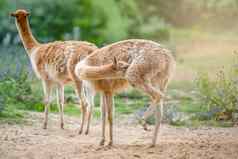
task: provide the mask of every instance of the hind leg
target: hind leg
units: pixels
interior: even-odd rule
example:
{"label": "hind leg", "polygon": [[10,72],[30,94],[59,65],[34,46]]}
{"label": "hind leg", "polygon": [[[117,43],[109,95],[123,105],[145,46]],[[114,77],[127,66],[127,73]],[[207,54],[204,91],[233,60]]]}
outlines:
{"label": "hind leg", "polygon": [[141,69],[136,66],[133,68],[129,68],[126,77],[130,84],[136,88],[140,89],[141,90],[149,96],[150,96],[151,100],[151,108],[152,106],[154,110],[155,108],[155,113],[156,123],[153,135],[152,144],[151,146],[154,146],[156,142],[160,125],[161,120],[160,113],[159,105],[158,105],[161,99],[164,95],[162,91],[159,89],[158,89],[151,84],[151,80],[149,80],[145,77],[150,77],[151,74],[145,74],[145,73],[141,71]]}
{"label": "hind leg", "polygon": [[87,102],[88,103],[87,108],[87,120],[86,118],[87,122],[85,134],[87,135],[89,132],[91,119],[93,107],[94,107],[94,102],[95,92],[91,89],[87,87],[84,87],[84,91]]}
{"label": "hind leg", "polygon": [[104,93],[101,93],[100,96],[100,105],[101,111],[102,125],[102,134],[101,138],[100,145],[104,145],[105,141],[105,135],[106,121],[106,110],[107,112],[106,103],[106,97]]}
{"label": "hind leg", "polygon": [[161,109],[160,111],[158,104],[163,96],[162,92],[157,90],[149,84],[146,83],[142,81],[141,82],[135,83],[134,82],[133,86],[141,90],[151,97],[151,108],[152,106],[154,110],[155,108],[155,114],[156,122],[154,131],[153,135],[152,144],[151,146],[155,146],[157,138],[160,125],[161,121],[161,117],[160,113]]}
{"label": "hind leg", "polygon": [[159,129],[161,122],[162,115],[160,114],[162,114],[161,111],[162,113],[161,107],[157,104],[160,103],[161,99],[163,95],[160,91],[156,91],[153,87],[151,87],[145,83],[141,85],[144,87],[141,87],[145,93],[147,93],[151,98],[151,103],[150,107],[152,107],[148,114],[152,112],[151,110],[155,109],[155,117],[156,121],[154,131],[153,133],[152,144],[151,146],[155,146],[157,139]]}
{"label": "hind leg", "polygon": [[47,129],[48,121],[48,111],[50,103],[50,99],[51,101],[50,97],[52,92],[52,83],[50,81],[44,80],[42,82],[44,94],[44,102],[45,106],[44,111],[44,120],[43,129]]}
{"label": "hind leg", "polygon": [[64,129],[64,85],[60,84],[58,84],[57,89],[57,104],[59,109],[60,115],[60,125],[61,129]]}
{"label": "hind leg", "polygon": [[[155,77],[154,81],[153,79],[151,80],[152,84],[152,86],[156,87],[156,88],[161,90],[162,93],[165,93],[166,90],[168,85],[168,79],[164,77],[163,79],[161,76],[157,76],[159,77]],[[144,130],[148,130],[146,121],[148,117],[152,116],[155,112],[156,111],[154,105],[153,107],[153,103],[152,102],[144,113],[142,118],[141,121],[142,125],[144,129]],[[163,113],[163,104],[164,98],[161,98],[160,101],[160,107],[161,111],[160,112],[161,119],[162,121]]]}
{"label": "hind leg", "polygon": [[83,131],[84,124],[85,120],[86,110],[87,105],[84,99],[84,96],[82,94],[82,83],[81,81],[77,81],[76,83],[75,81],[76,88],[75,90],[78,97],[80,101],[81,116],[81,120],[80,127],[78,132],[80,135]]}

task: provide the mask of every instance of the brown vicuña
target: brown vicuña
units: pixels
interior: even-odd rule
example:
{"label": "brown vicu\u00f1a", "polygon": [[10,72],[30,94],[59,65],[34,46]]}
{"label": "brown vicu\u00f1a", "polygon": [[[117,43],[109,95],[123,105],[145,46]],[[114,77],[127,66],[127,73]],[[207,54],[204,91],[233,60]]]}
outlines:
{"label": "brown vicu\u00f1a", "polygon": [[[105,126],[106,110],[109,123],[109,145],[112,145],[113,141],[113,118],[112,114],[113,110],[113,95],[117,92],[128,86],[128,84],[146,93],[151,99],[151,103],[143,117],[144,120],[155,110],[156,123],[151,146],[156,145],[157,136],[162,116],[163,100],[164,93],[175,69],[176,63],[169,50],[165,49],[159,44],[153,41],[136,39],[127,40],[118,42],[104,47],[95,51],[85,59],[78,63],[75,69],[75,72],[78,77],[83,80],[87,80],[93,86],[95,90],[101,92],[102,123],[102,138],[99,144],[103,145],[105,141]],[[160,104],[161,109],[156,105]]]}
{"label": "brown vicu\u00f1a", "polygon": [[[73,82],[76,88],[75,90],[77,94],[80,99],[81,108],[82,112],[81,123],[79,133],[82,133],[83,129],[84,122],[87,114],[87,118],[88,122],[87,125],[86,134],[88,133],[89,129],[90,120],[93,103],[94,93],[87,88],[83,86],[82,81],[75,76],[74,70],[77,63],[98,48],[95,45],[88,42],[78,41],[60,41],[52,42],[44,44],[40,44],[33,36],[29,25],[28,18],[29,13],[24,10],[18,10],[10,15],[16,18],[16,22],[17,28],[25,49],[30,59],[32,66],[37,77],[42,80],[43,87],[44,93],[45,110],[44,123],[43,128],[46,129],[48,121],[48,108],[51,101],[50,97],[55,84],[57,87],[57,100],[60,113],[61,127],[63,130],[64,126],[63,112],[64,106],[64,85],[70,82]],[[87,89],[87,94],[83,94],[83,89]]]}

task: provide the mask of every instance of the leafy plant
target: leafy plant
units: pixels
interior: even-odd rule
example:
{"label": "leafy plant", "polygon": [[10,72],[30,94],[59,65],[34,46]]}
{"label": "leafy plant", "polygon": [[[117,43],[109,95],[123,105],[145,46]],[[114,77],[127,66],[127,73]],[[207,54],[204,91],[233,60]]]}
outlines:
{"label": "leafy plant", "polygon": [[[35,101],[32,95],[31,82],[30,75],[31,75],[26,55],[20,52],[24,50],[19,47],[13,47],[9,48],[5,47],[2,46],[0,50],[0,57],[1,61],[0,66],[0,108],[1,116],[13,116],[19,114],[19,112],[15,110],[22,107],[31,103],[35,102]],[[16,54],[20,54],[22,55],[20,56]]]}
{"label": "leafy plant", "polygon": [[152,16],[154,17],[149,18],[141,25],[139,29],[139,33],[138,34],[144,37],[144,38],[156,40],[169,40],[170,36],[169,25],[164,22],[163,20],[156,16]]}
{"label": "leafy plant", "polygon": [[226,120],[232,118],[232,112],[234,112],[238,110],[238,96],[237,98],[238,90],[238,69],[237,65],[233,65],[231,69],[227,70],[223,69],[219,71],[214,79],[209,78],[208,74],[200,74],[197,80],[197,86],[202,103],[202,104],[206,105],[208,110],[211,111],[216,111],[216,119],[222,119]]}

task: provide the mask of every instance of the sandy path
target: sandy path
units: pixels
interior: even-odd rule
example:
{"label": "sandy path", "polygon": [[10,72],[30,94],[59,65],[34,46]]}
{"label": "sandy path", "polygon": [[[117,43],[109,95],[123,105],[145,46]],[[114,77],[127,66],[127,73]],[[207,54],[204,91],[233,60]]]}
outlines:
{"label": "sandy path", "polygon": [[115,159],[146,158],[167,159],[165,158],[187,159],[191,158],[192,159],[238,159],[238,128],[201,128],[197,129],[179,128],[172,127],[167,125],[163,125],[158,144],[155,148],[147,148],[151,138],[151,132],[146,132],[142,130],[140,126],[133,124],[128,124],[116,121],[116,125],[114,130],[115,144],[112,148],[98,146],[101,130],[99,122],[94,122],[89,135],[76,135],[76,128],[78,128],[78,123],[79,119],[70,117],[66,117],[66,130],[59,130],[57,115],[51,115],[50,118],[49,129],[45,130],[41,129],[41,125],[43,114],[35,113],[26,118],[28,124],[20,125],[16,125],[0,124],[0,159],[80,159],[107,159],[111,158]]}

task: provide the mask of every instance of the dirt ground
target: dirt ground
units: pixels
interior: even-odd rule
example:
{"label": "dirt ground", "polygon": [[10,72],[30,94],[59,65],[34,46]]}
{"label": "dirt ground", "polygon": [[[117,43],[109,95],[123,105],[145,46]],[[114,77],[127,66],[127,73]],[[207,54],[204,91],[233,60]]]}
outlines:
{"label": "dirt ground", "polygon": [[126,118],[121,121],[116,120],[114,130],[114,146],[110,148],[106,146],[103,147],[98,145],[100,139],[101,129],[99,120],[92,123],[91,131],[89,135],[77,135],[77,129],[79,126],[79,118],[65,117],[66,127],[63,131],[59,127],[58,115],[50,115],[49,127],[46,131],[42,129],[43,114],[39,113],[31,113],[26,119],[26,123],[14,125],[4,124],[0,124],[0,159],[83,159],[130,159],[135,158],[150,159],[154,158],[159,159],[191,159],[238,159],[238,127],[230,128],[208,128],[206,127],[193,129],[191,128],[178,128],[163,124],[159,138],[158,145],[154,148],[148,148],[151,138],[152,132],[146,132],[138,125],[132,123],[128,123]]}

